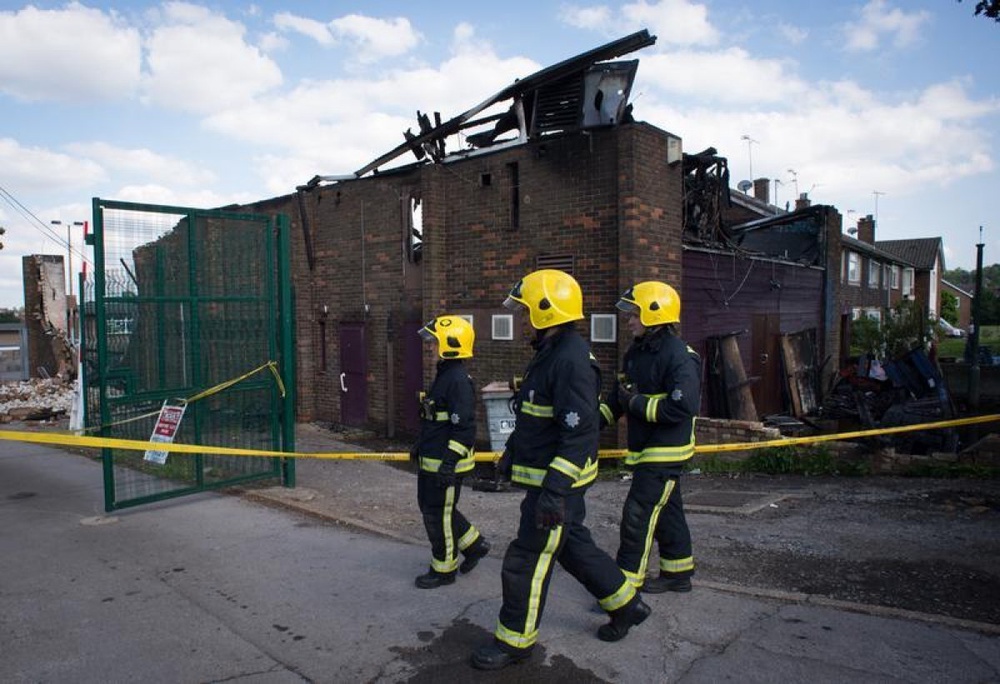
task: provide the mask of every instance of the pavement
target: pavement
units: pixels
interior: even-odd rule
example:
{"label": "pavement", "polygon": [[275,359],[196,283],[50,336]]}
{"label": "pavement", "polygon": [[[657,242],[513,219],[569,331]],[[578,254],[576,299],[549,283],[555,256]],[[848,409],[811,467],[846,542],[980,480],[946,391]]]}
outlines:
{"label": "pavement", "polygon": [[[468,666],[470,650],[488,641],[500,606],[500,560],[516,524],[517,492],[464,491],[460,506],[494,543],[494,552],[453,585],[429,592],[415,589],[411,581],[426,568],[428,552],[415,502],[415,476],[405,468],[372,461],[299,460],[296,488],[269,487],[230,494],[210,493],[104,514],[100,463],[87,456],[34,444],[4,442],[0,456],[0,682],[453,682],[788,682],[1000,682],[1000,625],[698,578],[691,593],[648,596],[654,614],[619,644],[604,644],[593,635],[605,618],[593,611],[594,600],[560,568],[555,574],[533,659],[498,673],[480,673]],[[599,545],[613,551],[615,528],[611,508],[628,484],[611,480],[595,486],[591,526]],[[309,425],[298,428],[300,452],[361,451],[331,431]]]}

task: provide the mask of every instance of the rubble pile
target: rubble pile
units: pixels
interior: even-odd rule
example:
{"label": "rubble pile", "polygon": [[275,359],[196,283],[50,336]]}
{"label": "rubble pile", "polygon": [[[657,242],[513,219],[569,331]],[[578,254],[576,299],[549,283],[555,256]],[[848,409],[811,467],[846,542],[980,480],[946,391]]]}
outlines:
{"label": "rubble pile", "polygon": [[68,384],[57,378],[49,379],[33,379],[28,381],[12,382],[0,384],[0,422],[9,422],[15,420],[45,420],[55,416],[68,415],[73,404],[76,388],[75,383]]}

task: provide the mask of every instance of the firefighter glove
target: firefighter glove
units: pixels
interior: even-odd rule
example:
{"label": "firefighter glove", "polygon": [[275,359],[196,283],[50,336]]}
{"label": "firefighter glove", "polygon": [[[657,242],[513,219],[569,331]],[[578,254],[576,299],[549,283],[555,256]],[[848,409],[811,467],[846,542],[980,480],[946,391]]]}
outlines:
{"label": "firefighter glove", "polygon": [[565,517],[565,502],[563,496],[543,488],[536,503],[535,517],[535,521],[537,529],[549,530],[553,529],[563,524]]}
{"label": "firefighter glove", "polygon": [[442,460],[435,478],[439,487],[445,489],[456,484],[458,479],[455,471],[456,461],[452,460]]}
{"label": "firefighter glove", "polygon": [[634,390],[632,384],[618,384],[617,397],[622,410],[626,412],[631,412],[632,408],[631,402],[634,400],[637,395]]}

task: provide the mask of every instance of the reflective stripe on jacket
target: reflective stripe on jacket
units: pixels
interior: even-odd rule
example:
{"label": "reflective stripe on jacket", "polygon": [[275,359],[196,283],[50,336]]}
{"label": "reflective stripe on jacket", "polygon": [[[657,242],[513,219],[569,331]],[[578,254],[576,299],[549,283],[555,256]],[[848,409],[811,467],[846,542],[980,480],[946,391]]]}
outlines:
{"label": "reflective stripe on jacket", "polygon": [[417,452],[420,458],[420,470],[437,473],[444,461],[455,462],[455,473],[465,473],[474,469],[474,448],[476,427],[475,418],[475,394],[473,382],[465,370],[463,361],[459,359],[439,360],[435,379],[423,402],[423,406],[433,406],[430,411],[422,411],[420,435],[417,444]]}
{"label": "reflective stripe on jacket", "polygon": [[600,371],[586,342],[569,323],[561,327],[538,343],[536,354],[528,366],[514,399],[515,427],[507,442],[507,449],[511,456],[511,479],[514,484],[524,487],[544,487],[563,495],[587,486],[596,479],[598,452]]}
{"label": "reflective stripe on jacket", "polygon": [[701,360],[698,354],[666,326],[651,329],[645,336],[635,340],[625,354],[622,374],[636,394],[628,407],[621,406],[616,391],[611,393],[606,404],[601,407],[602,418],[608,423],[613,423],[623,414],[627,415],[628,431],[626,465],[680,465],[693,456],[695,443],[694,422],[701,403]]}

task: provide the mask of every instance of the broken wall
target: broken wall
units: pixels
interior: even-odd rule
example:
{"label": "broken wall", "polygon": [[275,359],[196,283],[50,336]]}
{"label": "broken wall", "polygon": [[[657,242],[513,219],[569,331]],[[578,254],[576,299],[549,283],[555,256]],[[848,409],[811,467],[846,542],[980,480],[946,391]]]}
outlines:
{"label": "broken wall", "polygon": [[25,322],[27,333],[27,352],[30,377],[53,376],[67,373],[72,360],[68,347],[66,334],[67,318],[67,302],[65,281],[64,258],[60,255],[30,255],[22,258],[22,268],[24,288]]}

